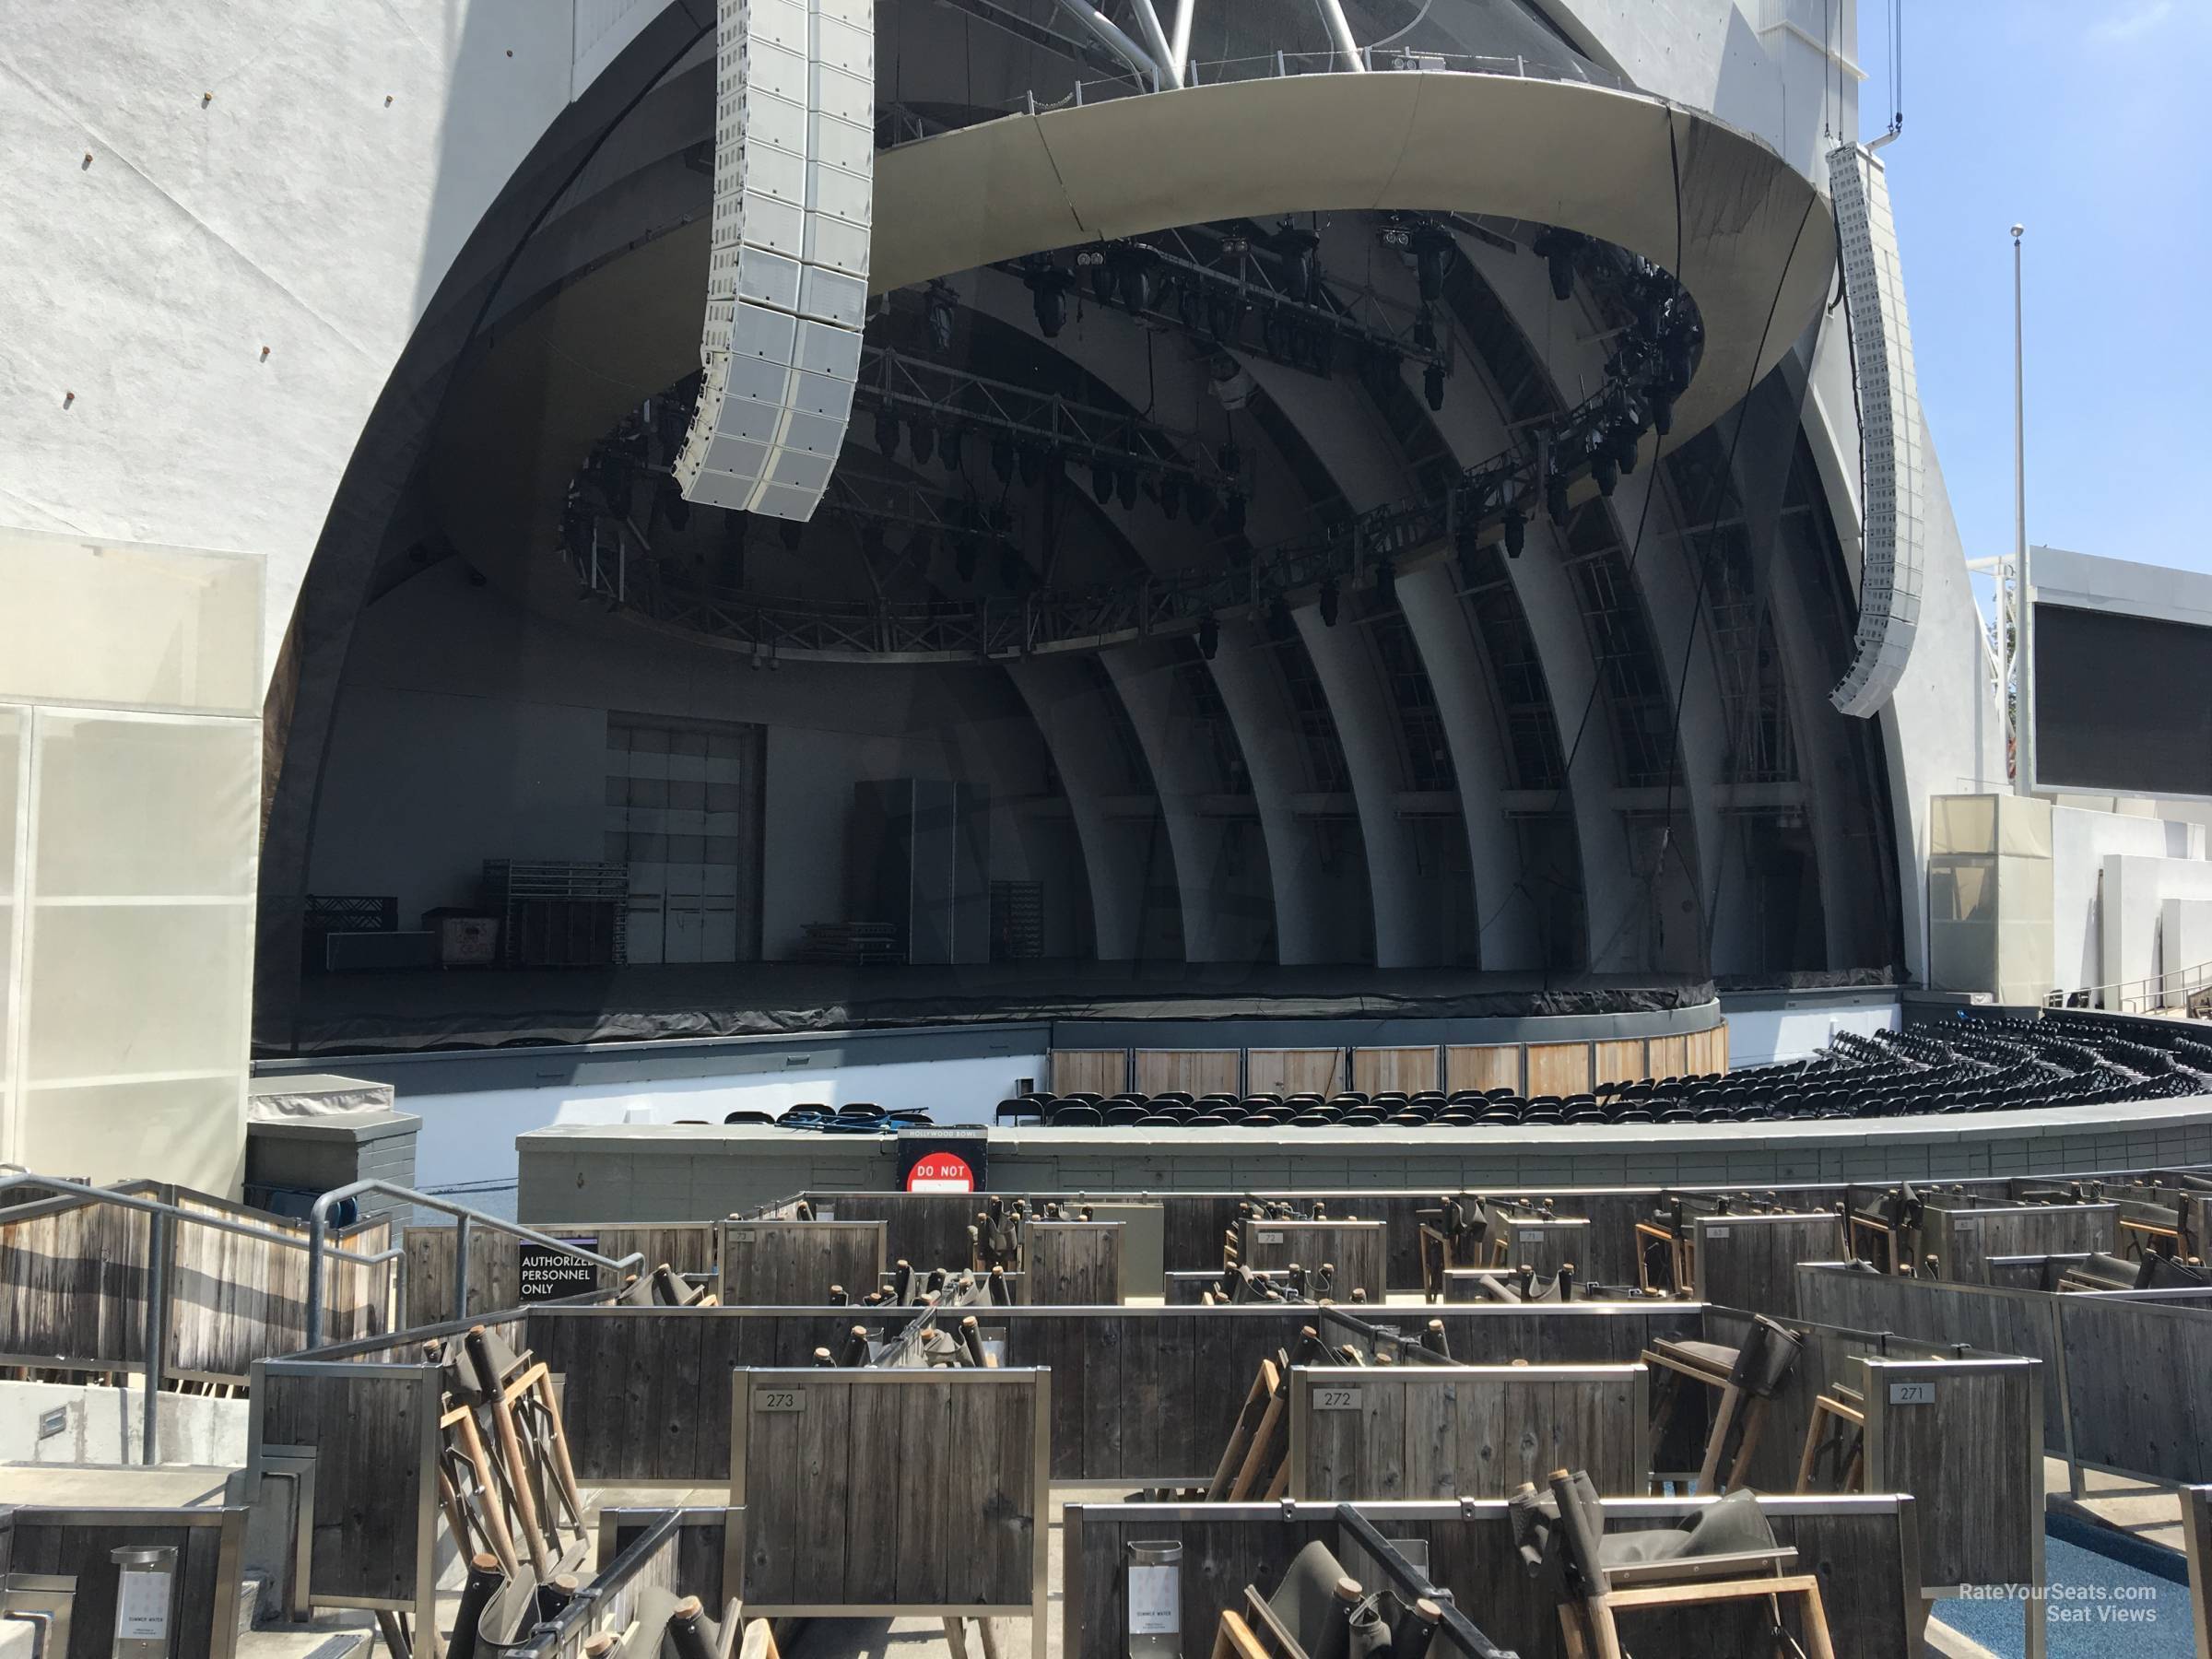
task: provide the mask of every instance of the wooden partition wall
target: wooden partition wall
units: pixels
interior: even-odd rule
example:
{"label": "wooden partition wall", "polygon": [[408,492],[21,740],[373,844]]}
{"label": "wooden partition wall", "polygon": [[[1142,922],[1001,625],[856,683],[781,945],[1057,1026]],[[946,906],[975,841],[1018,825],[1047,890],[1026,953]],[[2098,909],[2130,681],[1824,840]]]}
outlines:
{"label": "wooden partition wall", "polygon": [[1970,1285],[1988,1282],[1988,1258],[2030,1254],[2058,1254],[2097,1252],[2113,1254],[2118,1249],[2118,1204],[2042,1205],[2016,1207],[1941,1208],[1931,1205],[1924,1213],[1922,1230],[1923,1248],[1934,1259],[1938,1278]]}
{"label": "wooden partition wall", "polygon": [[842,1288],[855,1302],[877,1286],[888,1265],[884,1221],[810,1220],[728,1221],[721,1230],[721,1300],[731,1306],[830,1305],[832,1288]]}
{"label": "wooden partition wall", "polygon": [[1504,1498],[1524,1481],[1542,1485],[1552,1469],[1587,1470],[1602,1496],[1641,1496],[1649,1489],[1648,1372],[1640,1362],[1600,1366],[1490,1366],[1293,1367],[1290,1371],[1288,1490],[1292,1498],[1366,1501],[1371,1499]]}
{"label": "wooden partition wall", "polygon": [[1253,1049],[1246,1052],[1246,1094],[1334,1093],[1345,1087],[1346,1074],[1344,1050],[1333,1048],[1313,1049]]}
{"label": "wooden partition wall", "polygon": [[[1063,1659],[1124,1659],[1127,1640],[1126,1561],[1134,1542],[1181,1544],[1179,1638],[1182,1659],[1210,1659],[1221,1610],[1241,1607],[1246,1585],[1273,1593],[1294,1555],[1310,1542],[1322,1541],[1358,1576],[1362,1563],[1356,1543],[1339,1528],[1335,1503],[1070,1505],[1064,1511]],[[1779,1542],[1796,1547],[1801,1562],[1818,1565],[1835,1653],[1853,1659],[1918,1653],[1924,1616],[1913,1537],[1919,1513],[1911,1497],[1763,1497],[1760,1502]],[[1526,1659],[1566,1659],[1551,1587],[1524,1571],[1504,1501],[1474,1498],[1457,1502],[1361,1502],[1358,1511],[1389,1539],[1426,1543],[1429,1576],[1494,1643]],[[1765,1602],[1732,1608],[1705,1606],[1624,1618],[1623,1636],[1634,1652],[1659,1654],[1751,1654],[1771,1651]],[[1605,1502],[1606,1533],[1678,1526],[1711,1499],[1630,1499]]]}
{"label": "wooden partition wall", "polygon": [[[1202,1484],[1211,1477],[1262,1359],[1295,1347],[1314,1307],[1265,1305],[1101,1309],[1018,1307],[975,1311],[987,1340],[1003,1341],[1005,1365],[1050,1369],[1052,1477],[1152,1486]],[[730,1460],[728,1371],[742,1367],[806,1367],[817,1347],[835,1347],[857,1322],[881,1341],[896,1335],[912,1315],[904,1310],[530,1309],[522,1339],[564,1381],[564,1419],[580,1480],[695,1485],[724,1479]],[[1442,1317],[1453,1354],[1468,1364],[1631,1362],[1657,1336],[1695,1337],[1702,1328],[1700,1311],[1685,1304],[1645,1303],[1430,1308],[1419,1317]]]}
{"label": "wooden partition wall", "polygon": [[1242,1265],[1272,1273],[1295,1264],[1312,1271],[1326,1264],[1335,1265],[1335,1299],[1348,1301],[1352,1289],[1363,1288],[1371,1301],[1382,1302],[1388,1282],[1388,1239],[1382,1220],[1284,1220],[1247,1218],[1241,1225],[1240,1253]]}
{"label": "wooden partition wall", "polygon": [[1750,1214],[1694,1218],[1696,1300],[1787,1320],[1798,1315],[1795,1266],[1801,1262],[1846,1260],[1842,1218],[1835,1214]]}
{"label": "wooden partition wall", "polygon": [[[465,1312],[453,1306],[457,1229],[450,1224],[409,1227],[404,1230],[406,1324],[409,1326],[431,1324],[512,1309],[523,1300],[520,1278],[523,1241],[513,1234],[485,1227],[472,1228],[469,1237],[468,1305]],[[642,1275],[665,1263],[679,1274],[702,1277],[712,1283],[719,1265],[719,1226],[712,1221],[646,1224],[576,1222],[531,1223],[535,1230],[575,1242],[616,1261],[634,1253],[641,1258],[634,1270]],[[610,1269],[599,1269],[598,1288],[619,1289]]]}
{"label": "wooden partition wall", "polygon": [[66,1650],[45,1645],[41,1659],[109,1659],[113,1649],[120,1571],[111,1555],[116,1547],[169,1546],[176,1550],[173,1611],[166,1659],[231,1659],[237,1646],[241,1564],[248,1511],[242,1506],[206,1506],[189,1508],[15,1505],[6,1518],[6,1557],[0,1573],[73,1580],[75,1585]]}
{"label": "wooden partition wall", "polygon": [[1110,1307],[1121,1303],[1124,1291],[1124,1247],[1126,1227],[1121,1222],[1035,1221],[1024,1229],[1025,1271],[1022,1300],[1036,1305]]}
{"label": "wooden partition wall", "polygon": [[1031,1617],[1033,1653],[1044,1653],[1051,1375],[1034,1369],[739,1370],[732,1379],[731,1502],[744,1511],[743,1547],[724,1581],[752,1618],[888,1618],[919,1614]]}
{"label": "wooden partition wall", "polygon": [[1182,1092],[1196,1097],[1210,1093],[1241,1093],[1242,1052],[1237,1050],[1139,1050],[1134,1055],[1135,1089],[1149,1095]]}

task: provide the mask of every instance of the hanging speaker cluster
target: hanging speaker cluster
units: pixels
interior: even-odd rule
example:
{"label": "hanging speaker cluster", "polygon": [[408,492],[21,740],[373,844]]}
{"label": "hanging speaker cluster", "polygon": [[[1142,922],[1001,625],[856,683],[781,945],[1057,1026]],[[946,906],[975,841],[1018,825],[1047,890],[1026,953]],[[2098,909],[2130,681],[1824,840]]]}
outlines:
{"label": "hanging speaker cluster", "polygon": [[875,86],[873,0],[720,0],[714,184],[701,394],[674,469],[686,500],[789,520],[809,520],[828,485],[849,423],[865,320],[872,205]]}
{"label": "hanging speaker cluster", "polygon": [[1870,718],[1888,701],[1901,679],[1915,639],[1924,587],[1924,483],[1923,430],[1900,257],[1883,165],[1866,147],[1848,144],[1830,152],[1830,180],[1841,254],[1844,295],[1857,369],[1863,460],[1862,500],[1863,558],[1859,618],[1851,668],[1830,695],[1834,706],[1850,716]]}

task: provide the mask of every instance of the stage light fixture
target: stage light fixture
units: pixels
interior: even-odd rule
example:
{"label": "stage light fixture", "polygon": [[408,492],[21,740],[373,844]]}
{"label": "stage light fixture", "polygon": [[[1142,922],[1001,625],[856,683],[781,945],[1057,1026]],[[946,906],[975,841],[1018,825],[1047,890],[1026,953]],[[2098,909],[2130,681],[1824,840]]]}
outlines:
{"label": "stage light fixture", "polygon": [[1503,541],[1509,559],[1518,559],[1524,550],[1526,534],[1526,519],[1518,509],[1508,509],[1503,520]]}
{"label": "stage light fixture", "polygon": [[1441,298],[1443,280],[1455,245],[1451,234],[1432,221],[1424,219],[1417,223],[1410,232],[1409,241],[1414,258],[1418,291],[1423,302],[1433,303]]}
{"label": "stage light fixture", "polygon": [[1216,457],[1218,467],[1225,477],[1233,478],[1241,475],[1243,468],[1243,456],[1240,446],[1233,441],[1227,441],[1218,447]]}
{"label": "stage light fixture", "polygon": [[938,447],[939,458],[947,471],[957,472],[961,469],[963,429],[955,424],[947,427],[941,433]]}
{"label": "stage light fixture", "polygon": [[1139,498],[1139,476],[1134,464],[1125,463],[1116,469],[1115,485],[1117,498],[1124,510],[1134,510]]}
{"label": "stage light fixture", "polygon": [[1625,420],[1611,429],[1612,454],[1620,473],[1624,476],[1633,474],[1639,462],[1639,428],[1632,423]]}
{"label": "stage light fixture", "polygon": [[1002,485],[1010,484],[1015,475],[1017,463],[1016,449],[1011,438],[1002,434],[994,436],[991,442],[991,462],[993,472]]}
{"label": "stage light fixture", "polygon": [[914,461],[918,464],[925,464],[932,458],[935,449],[935,431],[926,421],[917,420],[911,422],[909,429],[909,444]]}
{"label": "stage light fixture", "polygon": [[1018,447],[1018,471],[1022,485],[1034,488],[1042,477],[1044,457],[1042,450],[1036,446],[1025,444]]}
{"label": "stage light fixture", "polygon": [[1178,516],[1182,498],[1182,488],[1180,480],[1172,475],[1162,476],[1158,488],[1158,501],[1164,517],[1171,522]]}
{"label": "stage light fixture", "polygon": [[1551,288],[1556,300],[1564,301],[1572,296],[1574,277],[1574,233],[1548,227],[1532,241],[1531,250],[1536,256],[1546,260]]}
{"label": "stage light fixture", "polygon": [[1115,487],[1113,470],[1106,458],[1102,456],[1094,457],[1091,469],[1093,496],[1096,501],[1101,506],[1112,498]]}
{"label": "stage light fixture", "polygon": [[1087,251],[1077,255],[1078,266],[1088,271],[1092,297],[1100,306],[1112,302],[1116,286],[1115,274],[1103,252]]}
{"label": "stage light fixture", "polygon": [[1418,313],[1411,333],[1412,341],[1421,351],[1433,353],[1437,349],[1438,339],[1430,309],[1425,304]]}
{"label": "stage light fixture", "polygon": [[1556,524],[1562,529],[1567,525],[1570,514],[1567,477],[1556,468],[1547,474],[1545,484],[1547,512]]}
{"label": "stage light fixture", "polygon": [[897,414],[888,407],[877,409],[874,421],[875,442],[880,453],[888,458],[896,457],[900,441],[900,425]]}
{"label": "stage light fixture", "polygon": [[1022,277],[1031,295],[1033,314],[1041,332],[1045,338],[1054,338],[1061,333],[1067,317],[1066,291],[1076,279],[1071,274],[1056,265],[1044,256],[1040,255],[1023,264]]}
{"label": "stage light fixture", "polygon": [[1233,293],[1218,290],[1208,294],[1206,305],[1208,331],[1217,342],[1225,346],[1232,346],[1237,342],[1244,302]]}
{"label": "stage light fixture", "polygon": [[1324,628],[1334,628],[1339,617],[1340,594],[1338,583],[1334,576],[1324,578],[1319,586],[1317,599],[1319,616]]}
{"label": "stage light fixture", "polygon": [[1592,476],[1601,497],[1609,498],[1615,493],[1619,479],[1619,469],[1618,461],[1610,448],[1601,444],[1593,455],[1591,465]]}
{"label": "stage light fixture", "polygon": [[1275,242],[1284,263],[1284,288],[1288,296],[1302,303],[1311,300],[1318,292],[1322,280],[1318,258],[1319,234],[1310,229],[1299,227],[1287,218],[1278,223]]}
{"label": "stage light fixture", "polygon": [[1674,400],[1672,396],[1663,394],[1654,394],[1652,404],[1653,423],[1654,430],[1663,438],[1671,431],[1674,410]]}
{"label": "stage light fixture", "polygon": [[1240,491],[1233,491],[1226,497],[1216,528],[1222,535],[1235,535],[1243,534],[1247,520],[1247,498]]}
{"label": "stage light fixture", "polygon": [[931,282],[925,289],[924,298],[927,330],[933,347],[941,354],[949,352],[953,345],[957,311],[957,293],[947,283],[939,279]]}
{"label": "stage light fixture", "polygon": [[1423,377],[1424,394],[1429,409],[1432,412],[1441,412],[1445,404],[1446,385],[1446,372],[1441,360],[1432,359],[1426,367]]}
{"label": "stage light fixture", "polygon": [[1219,625],[1215,614],[1208,612],[1200,618],[1196,630],[1196,641],[1202,658],[1209,662],[1215,659],[1219,644]]}

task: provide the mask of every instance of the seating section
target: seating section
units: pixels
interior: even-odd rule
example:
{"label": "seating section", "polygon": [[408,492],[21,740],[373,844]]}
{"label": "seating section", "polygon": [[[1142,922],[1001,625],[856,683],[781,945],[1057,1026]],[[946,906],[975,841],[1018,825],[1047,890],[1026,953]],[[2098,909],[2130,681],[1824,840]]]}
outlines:
{"label": "seating section", "polygon": [[1717,1075],[1604,1084],[1589,1094],[1524,1098],[1513,1089],[1236,1096],[1038,1094],[999,1103],[996,1122],[1055,1126],[1220,1127],[1496,1127],[1876,1118],[1991,1112],[2181,1097],[2212,1092],[2212,1047],[2178,1030],[2167,1047],[2110,1033],[2089,1019],[1974,1019],[1868,1036],[1840,1032],[1826,1053],[1812,1060]]}
{"label": "seating section", "polygon": [[[2090,1017],[2054,1014],[2039,1019],[1974,1018],[1876,1034],[1838,1033],[1825,1053],[1809,1060],[1723,1074],[1603,1084],[1590,1093],[1524,1098],[1514,1090],[1256,1094],[1035,1093],[997,1104],[997,1124],[1060,1127],[1212,1128],[1511,1127],[1585,1124],[1698,1124],[1907,1117],[2098,1104],[2212,1094],[2212,1046],[2177,1028],[2171,1038],[2116,1034]],[[795,1106],[777,1117],[755,1111],[732,1112],[724,1123],[766,1123],[830,1134],[873,1135],[931,1124],[928,1112],[854,1104]]]}

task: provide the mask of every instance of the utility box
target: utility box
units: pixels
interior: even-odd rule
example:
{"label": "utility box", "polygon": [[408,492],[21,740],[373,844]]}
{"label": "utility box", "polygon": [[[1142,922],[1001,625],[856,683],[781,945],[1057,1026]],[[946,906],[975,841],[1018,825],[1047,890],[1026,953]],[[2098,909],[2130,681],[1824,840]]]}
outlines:
{"label": "utility box", "polygon": [[[249,1086],[245,1183],[246,1202],[276,1213],[304,1217],[320,1194],[369,1178],[413,1188],[419,1116],[395,1111],[391,1085],[334,1076],[288,1074],[253,1078]],[[359,1200],[359,1218],[409,1212],[408,1203],[372,1192]]]}
{"label": "utility box", "polygon": [[423,912],[423,926],[435,936],[435,959],[441,968],[497,966],[499,959],[500,924],[496,916],[482,912],[453,907],[440,907]]}

